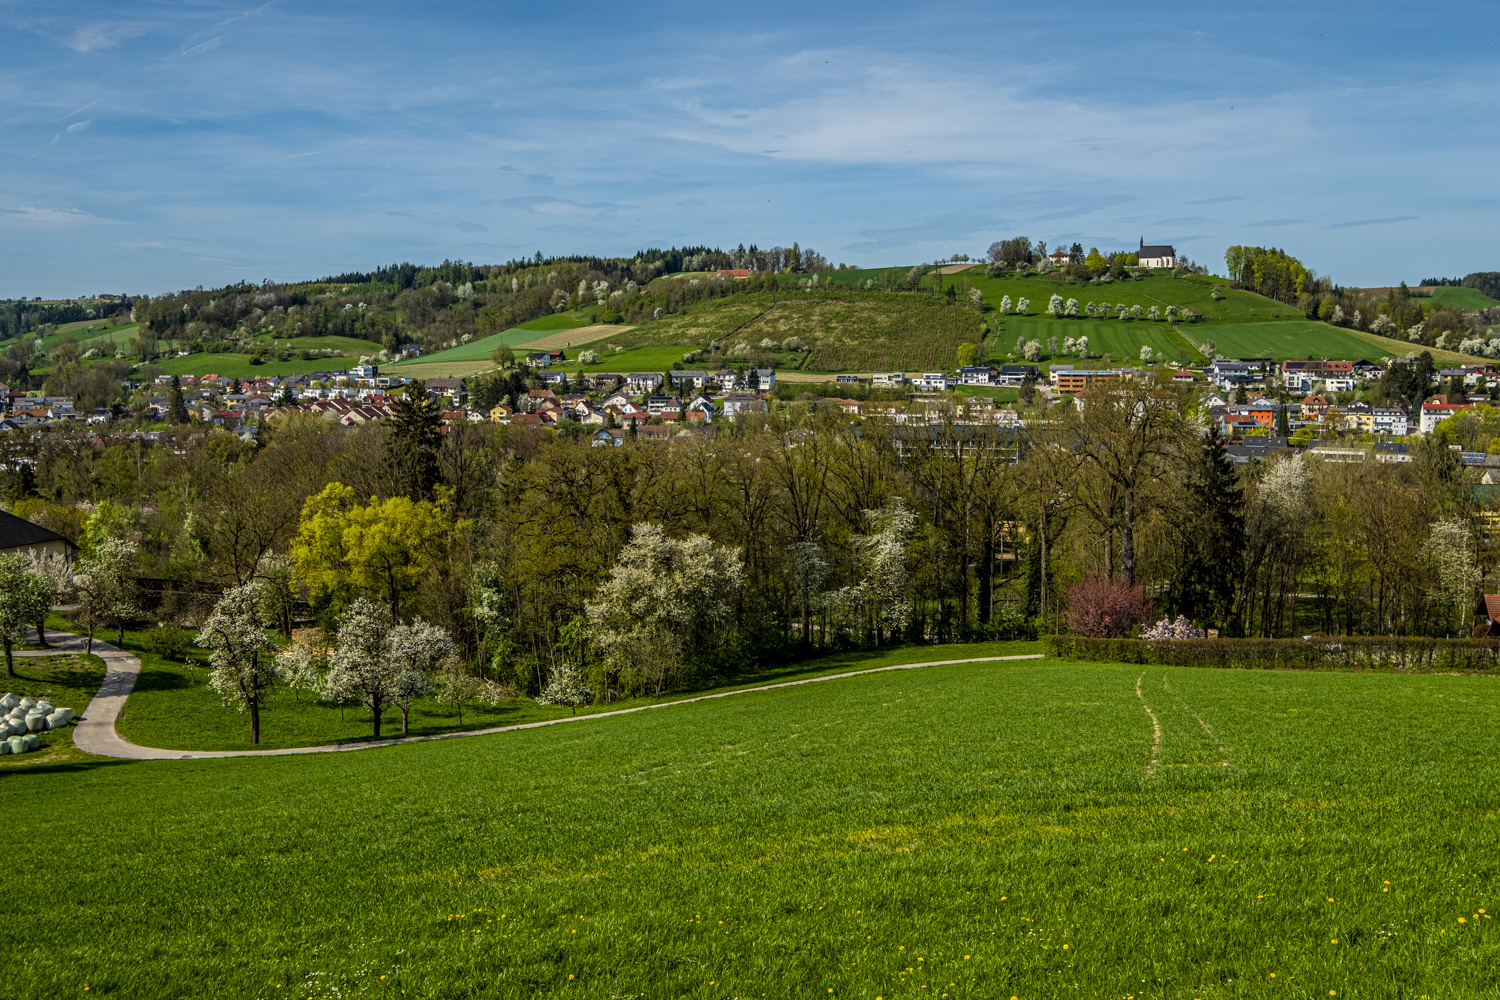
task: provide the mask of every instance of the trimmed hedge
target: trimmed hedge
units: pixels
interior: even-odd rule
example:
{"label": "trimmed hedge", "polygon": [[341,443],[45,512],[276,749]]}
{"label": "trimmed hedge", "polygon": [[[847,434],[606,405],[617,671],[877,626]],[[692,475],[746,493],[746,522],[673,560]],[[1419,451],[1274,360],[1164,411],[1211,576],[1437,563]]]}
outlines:
{"label": "trimmed hedge", "polygon": [[1500,638],[1448,639],[1365,636],[1274,639],[1200,639],[1184,640],[1100,639],[1055,634],[1046,639],[1053,655],[1065,658],[1092,661],[1235,669],[1376,670],[1420,673],[1443,672],[1473,672],[1500,673]]}

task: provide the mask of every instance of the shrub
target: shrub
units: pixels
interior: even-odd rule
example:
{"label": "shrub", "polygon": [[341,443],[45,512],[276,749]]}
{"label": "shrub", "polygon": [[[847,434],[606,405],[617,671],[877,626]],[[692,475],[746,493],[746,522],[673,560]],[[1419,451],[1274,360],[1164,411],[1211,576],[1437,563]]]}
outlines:
{"label": "shrub", "polygon": [[1121,638],[1095,638],[1063,635],[1048,638],[1055,656],[1088,661],[1240,669],[1375,670],[1418,673],[1439,672],[1500,672],[1500,638],[1446,639],[1375,636],[1271,639],[1188,639],[1169,641]]}
{"label": "shrub", "polygon": [[176,623],[170,622],[161,625],[147,634],[143,643],[149,651],[168,659],[180,661],[185,660],[187,651],[191,645],[193,637],[191,631]]}
{"label": "shrub", "polygon": [[1129,585],[1102,577],[1091,577],[1074,584],[1067,593],[1067,609],[1063,616],[1069,629],[1082,636],[1093,638],[1112,638],[1126,636],[1150,617],[1151,607],[1142,587]]}

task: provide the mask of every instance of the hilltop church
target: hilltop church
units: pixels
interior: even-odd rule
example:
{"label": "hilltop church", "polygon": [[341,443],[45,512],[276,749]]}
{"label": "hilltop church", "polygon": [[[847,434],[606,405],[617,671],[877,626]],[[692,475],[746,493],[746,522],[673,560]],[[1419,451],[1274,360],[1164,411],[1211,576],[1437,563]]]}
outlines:
{"label": "hilltop church", "polygon": [[1139,266],[1146,268],[1172,268],[1176,266],[1175,250],[1171,245],[1146,246],[1142,237],[1140,241],[1139,259]]}

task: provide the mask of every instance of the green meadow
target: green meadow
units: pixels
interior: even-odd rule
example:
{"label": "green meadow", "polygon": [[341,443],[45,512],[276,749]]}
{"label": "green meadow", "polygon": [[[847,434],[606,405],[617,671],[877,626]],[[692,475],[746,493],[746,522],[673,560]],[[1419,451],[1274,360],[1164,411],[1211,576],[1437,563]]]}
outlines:
{"label": "green meadow", "polygon": [[513,328],[407,362],[413,364],[429,364],[462,361],[488,360],[496,349],[502,345],[513,347],[536,340],[547,333],[579,328],[586,324],[567,314],[555,314],[550,316],[542,317]]}
{"label": "green meadow", "polygon": [[5,940],[8,991],[16,996],[230,997],[931,998],[1495,998],[1500,946],[1495,926],[1500,766],[1488,750],[1500,717],[1493,677],[1149,669],[1048,660],[954,665],[871,675],[494,736],[298,757],[141,762],[71,761],[7,768],[5,798],[16,870]]}
{"label": "green meadow", "polygon": [[258,365],[249,363],[252,355],[226,352],[222,353],[195,353],[188,356],[162,359],[152,362],[170,374],[183,375],[187,374],[200,375],[213,374],[235,378],[255,378],[322,371],[345,370],[358,363],[358,357],[329,357],[310,360],[268,361]]}
{"label": "green meadow", "polygon": [[1472,311],[1500,306],[1500,301],[1494,300],[1475,288],[1456,286],[1440,286],[1431,291],[1431,300],[1442,308],[1456,308],[1468,311]]}

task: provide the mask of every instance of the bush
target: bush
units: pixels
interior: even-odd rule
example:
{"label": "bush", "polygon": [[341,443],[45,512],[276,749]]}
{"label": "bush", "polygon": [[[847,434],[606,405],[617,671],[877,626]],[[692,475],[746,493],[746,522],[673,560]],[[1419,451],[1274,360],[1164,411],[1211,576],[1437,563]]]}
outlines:
{"label": "bush", "polygon": [[1500,672],[1500,638],[1452,639],[1391,637],[1317,637],[1313,639],[1192,639],[1161,641],[1121,638],[1095,638],[1063,635],[1048,638],[1054,656],[1087,661],[1240,669],[1377,670],[1418,673],[1441,672]]}
{"label": "bush", "polygon": [[143,642],[148,651],[171,660],[185,661],[187,652],[191,646],[193,636],[191,631],[174,622],[170,622],[161,625],[147,634]]}
{"label": "bush", "polygon": [[1102,577],[1092,577],[1074,584],[1067,592],[1067,608],[1064,614],[1064,620],[1071,631],[1082,636],[1097,638],[1109,638],[1125,636],[1150,618],[1151,606],[1141,586],[1131,586]]}

